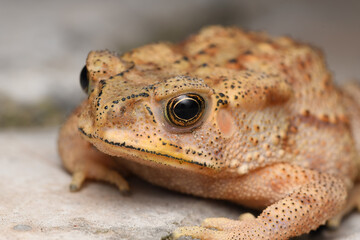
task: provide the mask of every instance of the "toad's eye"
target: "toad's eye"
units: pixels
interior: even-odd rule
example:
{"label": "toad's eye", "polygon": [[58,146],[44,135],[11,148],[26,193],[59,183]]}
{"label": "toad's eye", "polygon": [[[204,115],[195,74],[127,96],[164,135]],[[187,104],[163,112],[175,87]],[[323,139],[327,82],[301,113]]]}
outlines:
{"label": "toad's eye", "polygon": [[184,127],[190,126],[194,124],[200,120],[204,113],[205,107],[205,103],[204,98],[197,94],[193,93],[186,93],[188,94],[183,94],[170,99],[166,105],[165,112],[165,116],[168,121],[172,124],[177,126]]}
{"label": "toad's eye", "polygon": [[88,75],[88,71],[86,66],[85,65],[81,71],[80,76],[80,84],[85,93],[88,93],[89,81]]}

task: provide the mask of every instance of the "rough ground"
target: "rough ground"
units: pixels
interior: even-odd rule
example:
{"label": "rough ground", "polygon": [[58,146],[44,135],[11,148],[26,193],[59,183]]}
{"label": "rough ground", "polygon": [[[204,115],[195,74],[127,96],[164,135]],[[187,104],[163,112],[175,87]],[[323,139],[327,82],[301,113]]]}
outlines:
{"label": "rough ground", "polygon": [[[223,217],[235,218],[245,210],[233,204],[217,201],[201,199],[172,192],[153,186],[134,177],[130,178],[130,182],[132,189],[132,195],[127,197],[122,196],[115,187],[101,183],[89,182],[79,193],[70,193],[67,188],[71,177],[62,168],[56,149],[56,141],[57,129],[14,130],[8,130],[0,132],[0,177],[0,239],[105,239],[158,240],[167,235],[178,226],[198,224],[206,217]],[[359,227],[360,213],[354,213],[344,221],[341,227],[336,232],[325,228],[301,239],[327,239],[331,240],[350,239],[360,239],[360,231]]]}

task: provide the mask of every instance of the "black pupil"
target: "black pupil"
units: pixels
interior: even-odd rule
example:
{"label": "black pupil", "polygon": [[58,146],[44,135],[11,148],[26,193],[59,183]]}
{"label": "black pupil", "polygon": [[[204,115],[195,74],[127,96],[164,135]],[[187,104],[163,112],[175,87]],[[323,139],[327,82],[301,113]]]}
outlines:
{"label": "black pupil", "polygon": [[87,66],[84,66],[80,74],[80,84],[82,88],[85,92],[87,92],[89,84],[88,76],[87,75],[88,71],[86,67]]}
{"label": "black pupil", "polygon": [[190,120],[196,116],[199,112],[200,108],[198,103],[193,99],[189,98],[179,100],[176,104],[173,111],[178,118],[185,120]]}

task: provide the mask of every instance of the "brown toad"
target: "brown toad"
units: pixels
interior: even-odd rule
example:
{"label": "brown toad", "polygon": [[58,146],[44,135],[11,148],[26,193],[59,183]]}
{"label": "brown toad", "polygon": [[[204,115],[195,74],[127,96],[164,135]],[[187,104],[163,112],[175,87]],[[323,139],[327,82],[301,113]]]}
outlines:
{"label": "brown toad", "polygon": [[116,184],[123,193],[130,189],[120,172],[126,170],[154,184],[185,193],[208,198],[223,199],[253,208],[264,209],[258,217],[235,220],[222,218],[206,219],[200,227],[181,227],[172,234],[174,238],[184,235],[202,239],[286,239],[306,233],[331,219],[331,224],[336,225],[343,215],[360,204],[359,170],[360,128],[360,89],[354,85],[339,89],[333,85],[331,75],[325,65],[323,57],[318,50],[284,37],[272,38],[262,33],[249,33],[233,27],[210,26],[179,44],[161,43],[146,45],[119,56],[108,51],[95,51],[90,53],[81,75],[82,85],[89,96],[73,113],[60,131],[59,149],[64,165],[74,176],[70,186],[72,191],[79,190],[86,179],[97,179]]}

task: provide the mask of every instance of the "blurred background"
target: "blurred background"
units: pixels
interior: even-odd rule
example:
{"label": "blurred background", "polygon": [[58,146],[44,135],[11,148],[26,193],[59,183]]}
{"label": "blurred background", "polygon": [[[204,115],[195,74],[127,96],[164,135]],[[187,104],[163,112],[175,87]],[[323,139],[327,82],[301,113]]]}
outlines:
{"label": "blurred background", "polygon": [[158,0],[116,1],[76,0],[51,1],[41,0],[0,0],[0,128],[9,127],[43,125],[58,125],[72,109],[85,97],[79,85],[79,72],[84,64],[88,51],[96,49],[108,49],[123,52],[135,47],[154,41],[180,41],[189,35],[196,32],[203,26],[212,24],[235,25],[249,30],[266,31],[273,35],[287,35],[320,47],[325,52],[329,66],[337,82],[360,78],[360,0],[305,0],[301,1],[287,0],[258,0],[254,1],[234,0],[184,0],[180,1]]}

